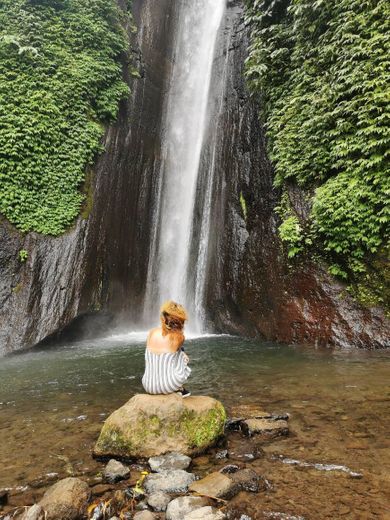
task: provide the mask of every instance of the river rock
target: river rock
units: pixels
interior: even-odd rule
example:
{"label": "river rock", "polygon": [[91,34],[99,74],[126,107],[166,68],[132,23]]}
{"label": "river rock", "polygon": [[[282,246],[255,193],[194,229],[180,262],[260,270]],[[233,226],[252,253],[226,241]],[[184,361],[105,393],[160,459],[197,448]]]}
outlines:
{"label": "river rock", "polygon": [[45,518],[45,514],[44,510],[41,505],[37,504],[34,504],[34,505],[28,508],[23,514],[20,518],[20,520],[44,520]]}
{"label": "river rock", "polygon": [[260,489],[265,490],[268,488],[262,478],[252,469],[243,469],[231,474],[229,478],[240,487],[241,490],[251,492],[259,492]]}
{"label": "river rock", "polygon": [[148,460],[149,465],[154,472],[159,472],[165,470],[187,469],[191,463],[191,458],[185,455],[175,452],[164,455],[153,457]]}
{"label": "river rock", "polygon": [[94,456],[124,456],[134,458],[147,458],[175,451],[188,455],[200,452],[213,445],[223,432],[226,413],[222,404],[213,398],[204,396],[189,397],[185,399],[175,394],[163,395],[155,395],[137,394],[123,406],[111,414],[106,420],[94,449]]}
{"label": "river rock", "polygon": [[170,495],[161,491],[158,491],[151,494],[151,495],[147,497],[147,503],[154,511],[161,512],[165,511],[171,499]]}
{"label": "river rock", "polygon": [[189,490],[198,494],[210,497],[229,499],[233,497],[239,491],[240,487],[230,478],[224,474],[219,472],[213,472],[202,479],[191,484]]}
{"label": "river rock", "polygon": [[68,477],[56,483],[48,489],[39,503],[45,511],[47,520],[74,520],[84,515],[90,495],[89,486],[83,481],[77,478],[72,477]]}
{"label": "river rock", "polygon": [[133,518],[135,520],[155,520],[156,518],[156,517],[152,512],[148,511],[140,511],[135,514]]}
{"label": "river rock", "polygon": [[173,470],[171,471],[162,471],[159,473],[149,474],[145,479],[144,484],[144,488],[147,494],[150,494],[159,491],[167,493],[177,493],[186,492],[189,486],[195,479],[194,475],[183,470]]}
{"label": "river rock", "polygon": [[184,516],[184,520],[222,520],[226,519],[226,515],[221,511],[217,510],[217,509],[210,506],[206,506],[195,510],[189,513]]}
{"label": "river rock", "polygon": [[285,435],[288,435],[289,431],[288,422],[282,419],[251,418],[241,422],[241,429],[246,435],[251,436],[258,434],[265,436],[268,438],[272,438]]}
{"label": "river rock", "polygon": [[130,476],[130,472],[129,468],[120,462],[114,459],[110,459],[104,470],[103,474],[105,478],[108,482],[113,483],[126,479]]}
{"label": "river rock", "polygon": [[166,512],[166,520],[182,520],[188,514],[194,510],[202,508],[210,504],[210,500],[206,497],[186,496],[182,496],[184,497],[179,497],[171,501],[168,505]]}

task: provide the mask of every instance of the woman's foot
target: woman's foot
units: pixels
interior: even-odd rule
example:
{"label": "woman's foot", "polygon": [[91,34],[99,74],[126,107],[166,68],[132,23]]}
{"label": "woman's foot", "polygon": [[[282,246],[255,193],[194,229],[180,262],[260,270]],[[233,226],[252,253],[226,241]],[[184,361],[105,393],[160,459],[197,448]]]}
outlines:
{"label": "woman's foot", "polygon": [[175,393],[183,398],[189,397],[191,394],[191,392],[187,391],[184,387],[182,388],[176,392]]}

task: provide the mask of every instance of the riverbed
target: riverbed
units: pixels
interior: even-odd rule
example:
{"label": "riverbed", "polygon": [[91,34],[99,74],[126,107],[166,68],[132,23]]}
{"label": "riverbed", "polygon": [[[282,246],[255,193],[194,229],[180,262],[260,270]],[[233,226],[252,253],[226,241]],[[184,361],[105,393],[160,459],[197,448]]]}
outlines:
{"label": "riverbed", "polygon": [[[390,353],[385,351],[342,351],[283,345],[228,336],[204,336],[187,340],[186,347],[193,369],[188,388],[193,394],[213,396],[221,400],[228,409],[241,404],[255,405],[270,412],[290,414],[290,436],[265,446],[267,458],[256,462],[260,470],[273,481],[273,489],[262,498],[262,508],[271,511],[289,511],[310,518],[341,518],[386,518],[386,495],[389,491],[389,369]],[[0,488],[10,488],[10,497],[27,493],[39,495],[50,483],[69,475],[83,475],[92,480],[102,470],[102,464],[91,457],[91,450],[105,417],[136,393],[142,392],[141,379],[143,370],[145,333],[120,333],[103,339],[66,344],[3,358],[0,362]],[[346,467],[346,471],[326,468],[320,465],[334,465]],[[248,505],[249,509],[259,507],[253,502]]]}

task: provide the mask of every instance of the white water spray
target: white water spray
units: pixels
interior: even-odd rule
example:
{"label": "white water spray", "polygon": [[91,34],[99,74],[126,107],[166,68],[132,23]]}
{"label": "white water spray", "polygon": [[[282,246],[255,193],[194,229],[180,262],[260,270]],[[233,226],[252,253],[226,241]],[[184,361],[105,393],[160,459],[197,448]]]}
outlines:
{"label": "white water spray", "polygon": [[[203,141],[208,121],[208,104],[212,67],[216,40],[225,7],[225,0],[182,0],[175,39],[173,65],[165,108],[165,117],[162,139],[162,158],[159,184],[148,270],[148,280],[145,301],[145,318],[153,318],[158,305],[165,299],[174,299],[194,310],[195,292],[188,287],[190,242],[193,223],[195,218],[194,211],[195,194]],[[192,320],[192,331],[200,328],[194,315]]]}

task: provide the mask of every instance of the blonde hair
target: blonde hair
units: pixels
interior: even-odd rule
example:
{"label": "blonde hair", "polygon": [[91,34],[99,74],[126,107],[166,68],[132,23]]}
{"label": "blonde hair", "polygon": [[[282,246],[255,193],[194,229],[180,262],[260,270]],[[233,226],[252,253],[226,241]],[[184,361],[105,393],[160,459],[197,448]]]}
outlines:
{"label": "blonde hair", "polygon": [[183,306],[171,300],[167,300],[169,301],[164,302],[160,309],[160,316],[162,327],[162,332],[163,336],[170,333],[177,333],[181,335],[184,327],[184,323],[188,318],[187,314]]}

